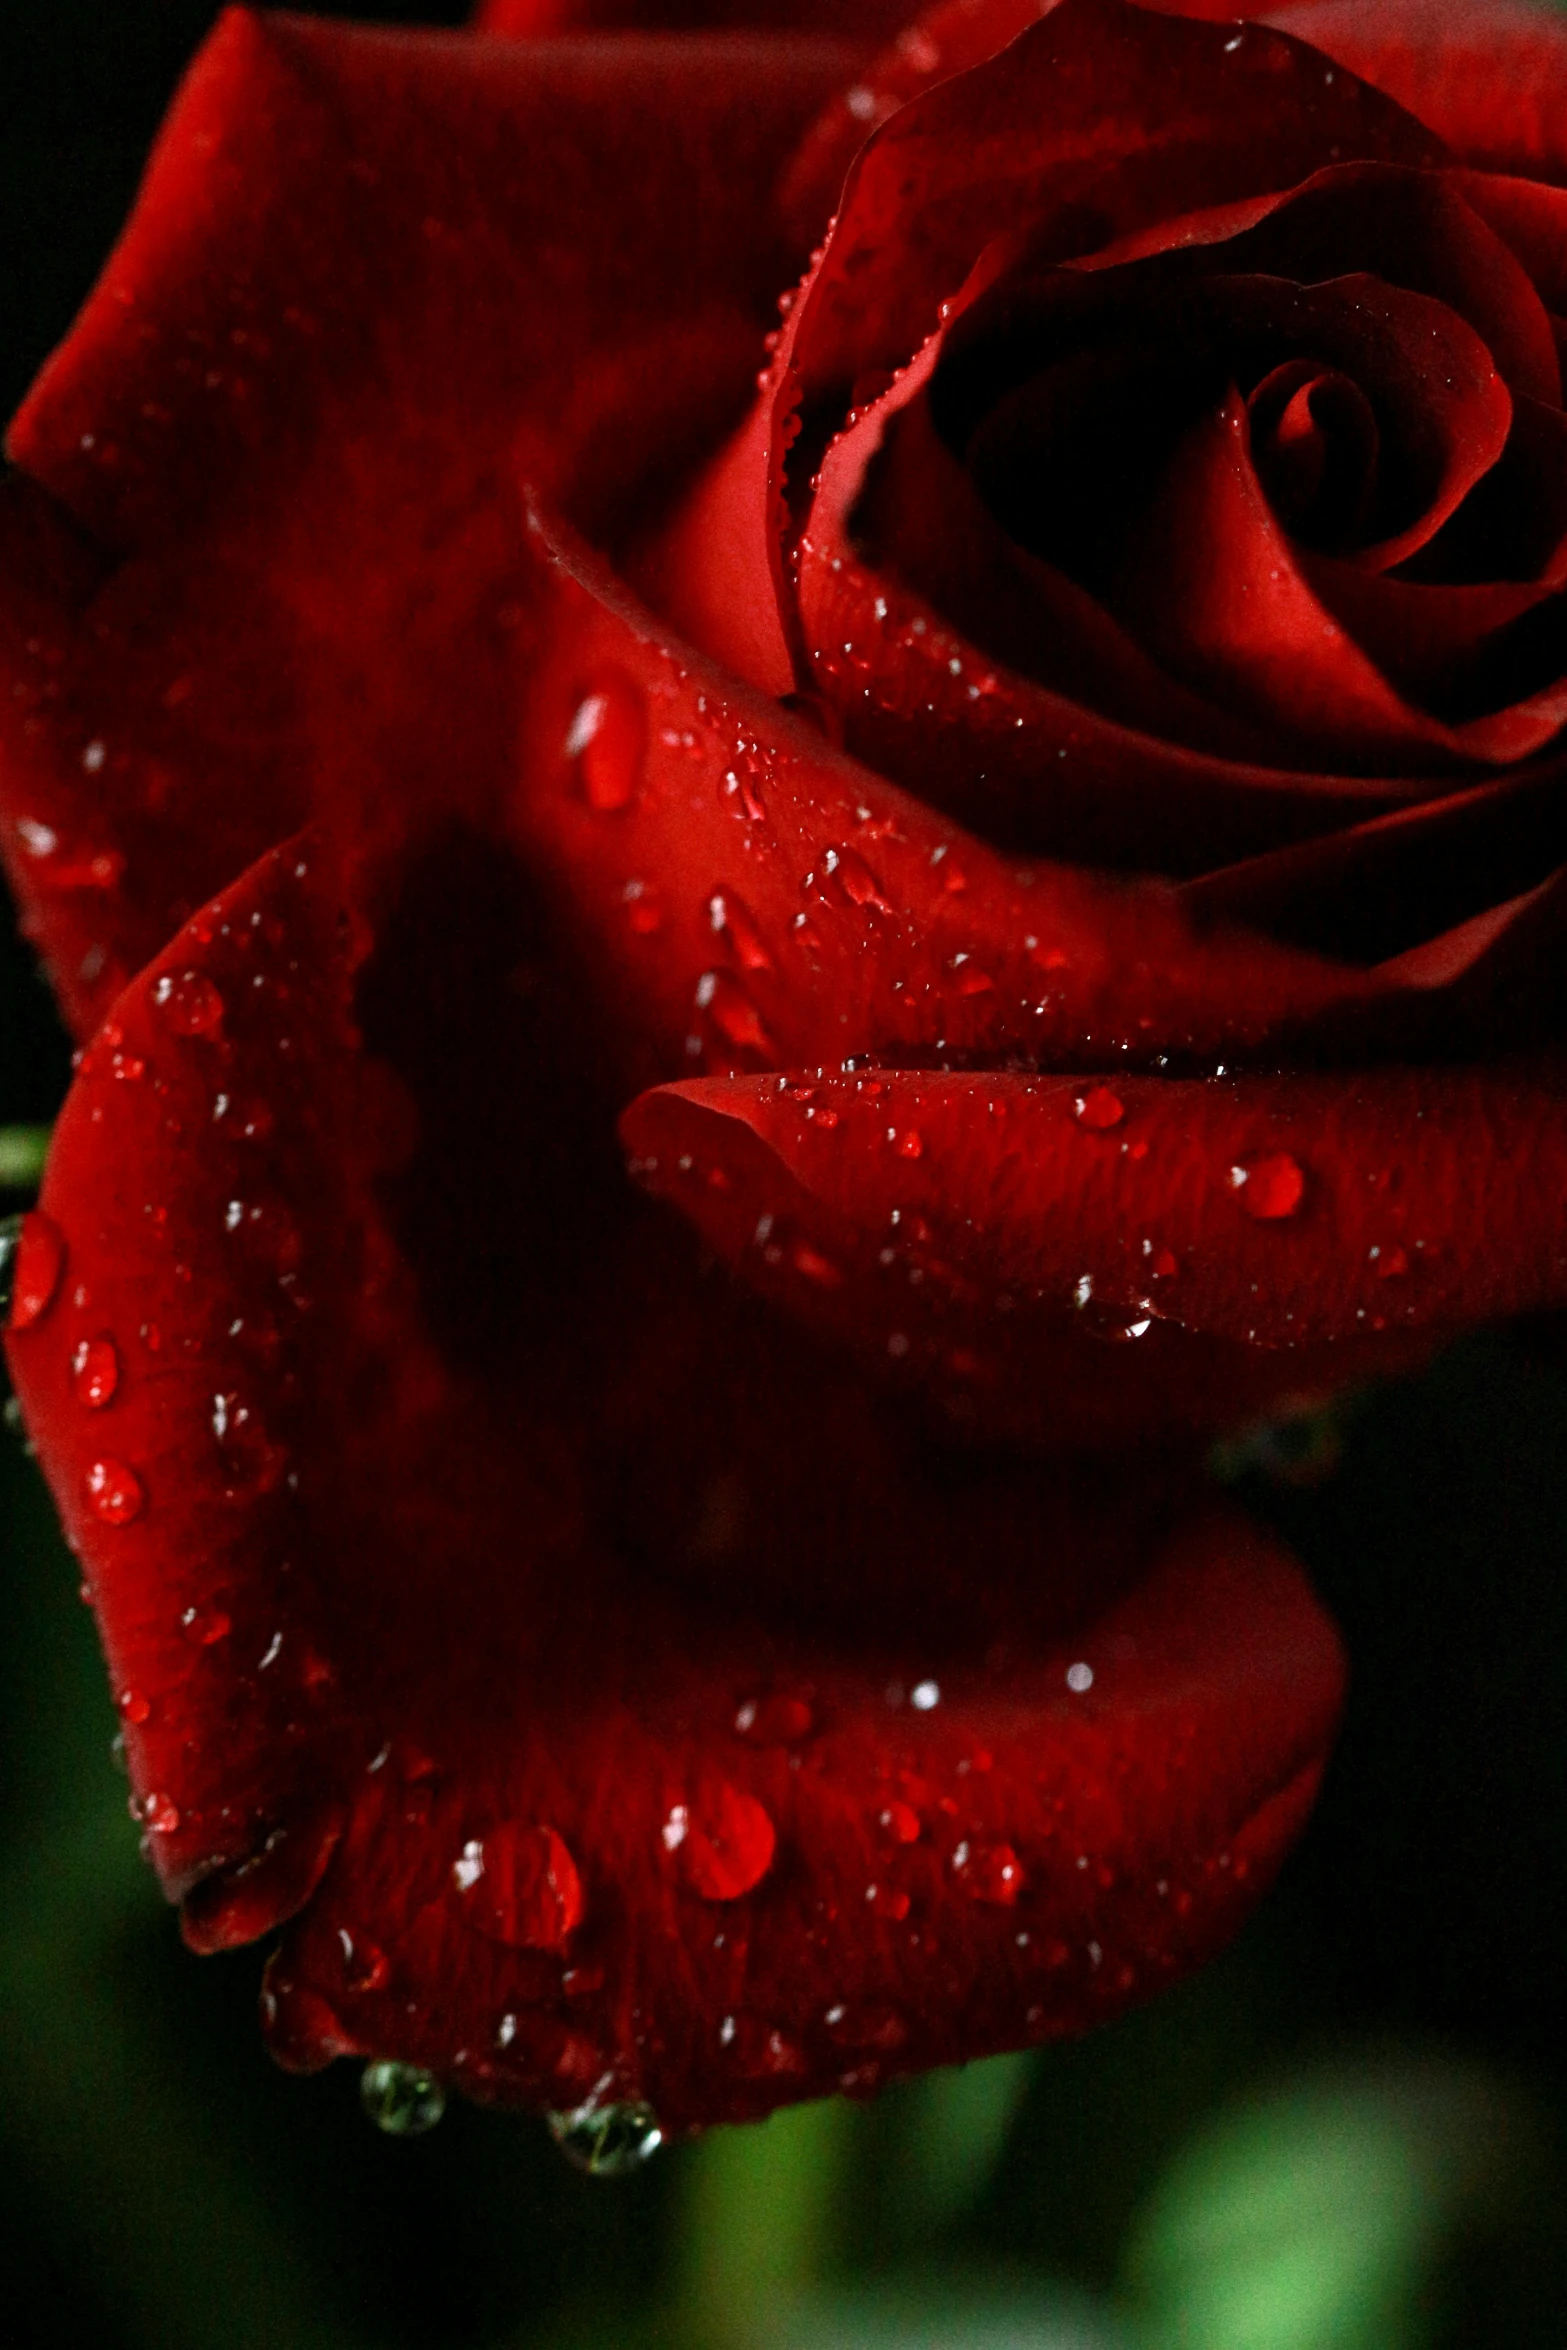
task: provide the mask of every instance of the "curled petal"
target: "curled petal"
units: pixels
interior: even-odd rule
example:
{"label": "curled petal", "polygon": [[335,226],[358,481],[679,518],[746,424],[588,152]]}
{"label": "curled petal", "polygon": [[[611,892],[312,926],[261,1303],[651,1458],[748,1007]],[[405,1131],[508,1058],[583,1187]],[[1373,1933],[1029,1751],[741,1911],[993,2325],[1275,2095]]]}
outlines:
{"label": "curled petal", "polygon": [[[427,859],[362,891],[312,842],[271,855],[190,924],[113,1009],[64,1112],[42,1199],[63,1275],[7,1342],[18,1391],[89,1577],[122,1700],[133,1785],[152,1849],[197,1948],[223,1947],[293,1918],[269,1970],[265,2008],[277,2053],[303,2068],[349,2052],[406,2057],[502,2104],[645,2098],[677,2129],[1080,2027],[1161,1983],[1232,1930],[1309,1805],[1340,1697],[1338,1646],[1295,1571],[1262,1537],[1215,1513],[1162,1533],[1180,1488],[931,1466],[824,1357],[811,1370],[714,1297],[634,1201],[555,1220],[491,1354],[430,1288],[438,1200],[420,1189],[420,1116],[442,1101],[421,1037],[460,1054],[491,1039],[495,1005],[476,993],[467,1028],[395,994],[412,919],[482,926],[477,897],[432,901]],[[514,1224],[560,1131],[543,1057],[530,1095],[513,1088]],[[897,1594],[856,1589],[876,1527]]]}
{"label": "curled petal", "polygon": [[[910,1267],[940,1297],[949,1337],[1004,1335],[1019,1309],[1035,1310],[1059,1331],[1078,1313],[1091,1336],[1102,1313],[1279,1350],[1465,1324],[1559,1304],[1567,1292],[1567,1254],[1558,1205],[1567,1157],[1567,1096],[1554,1072],[1454,1071],[1205,1080],[1017,1078],[880,1071],[794,1085],[775,1079],[698,1082],[644,1096],[622,1122],[643,1181],[678,1204],[735,1262],[817,1314],[848,1324],[865,1312],[881,1345],[909,1304]],[[827,1291],[783,1255],[775,1270],[755,1238],[759,1219],[772,1240],[791,1233],[841,1272]]]}

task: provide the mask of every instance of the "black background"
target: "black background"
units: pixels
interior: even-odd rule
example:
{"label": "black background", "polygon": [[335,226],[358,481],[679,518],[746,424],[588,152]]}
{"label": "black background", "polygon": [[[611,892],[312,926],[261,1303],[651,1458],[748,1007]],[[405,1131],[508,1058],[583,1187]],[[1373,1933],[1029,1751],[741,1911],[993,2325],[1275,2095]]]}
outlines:
{"label": "black background", "polygon": [[[1229,1960],[1150,2014],[1036,2062],[1007,2149],[931,2243],[914,2246],[898,2192],[903,2141],[941,2125],[941,2109],[909,2092],[852,2121],[853,2157],[820,2266],[860,2282],[927,2264],[1112,2287],[1136,2211],[1174,2149],[1224,2100],[1334,2068],[1351,2079],[1479,2067],[1524,2152],[1482,2148],[1500,2183],[1485,2213],[1429,2250],[1431,2338],[1499,2349],[1567,2340],[1559,2244],[1563,1984],[1567,1981],[1567,1394],[1546,1332],[1474,1340],[1425,1377],[1358,1410],[1336,1475],[1309,1487],[1254,1475],[1246,1495],[1295,1540],[1345,1629],[1355,1673],[1348,1721],[1319,1814],[1272,1902]],[[536,2125],[456,2111],[425,2146],[384,2145],[359,2117],[350,2080],[296,2083],[273,2073],[256,2046],[253,1960],[192,1962],[140,1878],[105,1749],[113,1724],[83,1615],[31,1467],[13,1446],[0,1469],[6,1608],[0,1652],[0,1924],[33,1970],[29,2006],[11,2009],[0,2099],[0,2233],[13,2247],[0,2281],[0,2336],[19,2345],[295,2342],[299,2306],[319,2310],[323,2343],[532,2343],[581,2303],[581,2339],[670,2339],[723,2321],[679,2315],[697,2172],[682,2152],[627,2189],[587,2185],[568,2174]],[[87,289],[130,202],[147,144],[183,66],[217,11],[187,0],[9,0],[0,37],[0,402],[8,414]],[[0,1122],[47,1119],[64,1089],[68,1055],[44,991],[7,921],[0,963]],[[459,12],[382,3],[379,18],[454,22]]]}

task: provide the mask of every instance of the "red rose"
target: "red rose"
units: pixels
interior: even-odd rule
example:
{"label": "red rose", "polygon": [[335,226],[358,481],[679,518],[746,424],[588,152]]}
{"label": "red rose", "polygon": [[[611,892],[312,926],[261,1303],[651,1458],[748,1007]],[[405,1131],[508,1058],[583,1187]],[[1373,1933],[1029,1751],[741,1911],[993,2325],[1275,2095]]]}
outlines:
{"label": "red rose", "polygon": [[[675,2128],[1080,2026],[1155,1987],[1227,1934],[1305,1814],[1338,1703],[1336,1643],[1287,1560],[1192,1488],[1194,1436],[1412,1356],[1466,1321],[1558,1301],[1567,1105],[1554,1073],[1567,455],[1556,332],[1563,212],[1545,107],[1563,41],[1549,20],[1312,13],[1321,42],[1074,0],[1050,14],[996,2],[938,10],[881,59],[800,36],[505,43],[228,14],[194,67],[107,275],[13,426],[2,529],[6,858],[85,1054],[14,1269],[13,1375],[98,1608],[150,1851],[199,1949],[286,1928],[266,1993],[273,2046],[301,2067],[352,2051],[416,2061],[486,2097],[568,2110],[646,2101]],[[837,211],[750,411],[762,326]],[[1451,68],[1468,42],[1526,84]]]}

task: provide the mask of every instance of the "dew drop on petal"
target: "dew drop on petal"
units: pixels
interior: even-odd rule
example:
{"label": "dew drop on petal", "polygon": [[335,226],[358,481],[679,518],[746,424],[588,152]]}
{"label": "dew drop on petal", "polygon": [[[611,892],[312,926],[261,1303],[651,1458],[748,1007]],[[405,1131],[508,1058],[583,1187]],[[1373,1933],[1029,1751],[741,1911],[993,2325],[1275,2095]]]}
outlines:
{"label": "dew drop on petal", "polygon": [[93,1461],[86,1472],[85,1485],[88,1504],[94,1515],[104,1523],[117,1526],[129,1523],[140,1514],[145,1505],[145,1491],[135,1472],[124,1463],[111,1457]]}
{"label": "dew drop on petal", "polygon": [[153,988],[152,1001],[173,1033],[185,1036],[214,1036],[222,1024],[224,1009],[222,996],[212,980],[199,970],[188,969],[180,973],[167,972],[161,975]]}
{"label": "dew drop on petal", "polygon": [[435,2127],[445,2111],[445,2091],[435,2076],[415,2065],[391,2059],[376,2059],[365,2065],[360,2084],[361,2103],[367,2116],[387,2135],[401,2137],[422,2135]]}
{"label": "dew drop on petal", "polygon": [[646,717],[643,699],[635,684],[622,672],[611,668],[592,681],[573,714],[563,747],[572,762],[583,798],[598,813],[614,814],[627,809],[636,797],[642,781],[646,744]]}
{"label": "dew drop on petal", "polygon": [[971,1899],[990,1905],[1009,1906],[1016,1902],[1025,1886],[1024,1872],[1015,1852],[1008,1844],[981,1845],[963,1841],[954,1849],[951,1863],[953,1875]]}
{"label": "dew drop on petal", "polygon": [[454,1881],[463,1898],[463,1918],[487,1936],[512,1947],[560,1951],[583,1917],[585,1902],[580,1875],[568,1845],[553,1827],[502,1822],[468,1843],[454,1868]]}
{"label": "dew drop on petal", "polygon": [[112,1401],[119,1385],[120,1367],[118,1355],[112,1339],[106,1335],[80,1342],[73,1357],[73,1392],[78,1402],[88,1409],[103,1409]]}
{"label": "dew drop on petal", "polygon": [[57,1294],[65,1262],[65,1243],[58,1227],[46,1213],[36,1210],[0,1223],[0,1312],[9,1307],[10,1327],[17,1331],[29,1328],[45,1315]]}
{"label": "dew drop on petal", "polygon": [[201,1648],[214,1646],[228,1637],[232,1629],[232,1618],[222,1609],[201,1609],[192,1606],[183,1613],[182,1626],[188,1638]]}
{"label": "dew drop on petal", "polygon": [[761,1747],[790,1744],[809,1738],[813,1728],[814,1718],[811,1703],[800,1697],[780,1691],[745,1700],[737,1709],[733,1724],[736,1734],[751,1744]]}
{"label": "dew drop on petal", "polygon": [[636,2101],[602,2104],[591,2101],[567,2111],[553,2112],[546,2116],[552,2137],[573,2167],[593,2178],[618,2178],[630,2176],[642,2169],[664,2143],[664,2133],[652,2108]]}
{"label": "dew drop on petal", "polygon": [[1370,1253],[1377,1278],[1385,1280],[1399,1278],[1407,1274],[1409,1267],[1409,1256],[1401,1245],[1394,1244],[1371,1249]]}
{"label": "dew drop on petal", "polygon": [[918,1814],[911,1805],[895,1798],[884,1806],[878,1816],[878,1824],[892,1843],[907,1845],[918,1841],[922,1832],[922,1825]]}
{"label": "dew drop on petal", "polygon": [[777,1060],[777,1048],[758,1011],[739,980],[727,970],[713,970],[701,975],[696,992],[697,1005],[720,1035],[731,1047],[753,1051],[770,1061]]}
{"label": "dew drop on petal", "polygon": [[1245,1213],[1256,1220],[1273,1221],[1293,1215],[1298,1209],[1305,1193],[1305,1177],[1297,1161],[1288,1152],[1265,1154],[1233,1164],[1227,1175]]}
{"label": "dew drop on petal", "polygon": [[756,921],[744,903],[732,889],[726,887],[713,891],[708,902],[709,921],[714,932],[723,937],[741,968],[748,972],[769,972],[774,968]]}
{"label": "dew drop on petal", "polygon": [[1078,1123],[1091,1131],[1104,1132],[1120,1124],[1125,1115],[1124,1103],[1108,1086],[1094,1085],[1074,1099],[1074,1115]]}
{"label": "dew drop on petal", "polygon": [[708,1790],[698,1803],[675,1805],[666,1817],[660,1836],[666,1852],[673,1855],[688,1886],[704,1899],[720,1902],[736,1899],[754,1889],[771,1867],[776,1847],[776,1832],[770,1815],[757,1799],[725,1783]]}

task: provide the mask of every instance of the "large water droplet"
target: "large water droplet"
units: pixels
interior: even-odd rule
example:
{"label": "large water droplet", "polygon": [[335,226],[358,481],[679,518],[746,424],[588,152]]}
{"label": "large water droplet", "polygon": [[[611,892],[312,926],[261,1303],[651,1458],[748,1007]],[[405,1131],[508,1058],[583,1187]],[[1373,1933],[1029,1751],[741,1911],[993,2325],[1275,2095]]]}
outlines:
{"label": "large water droplet", "polygon": [[594,2178],[622,2178],[641,2170],[664,2143],[664,2133],[651,2107],[639,2102],[600,2104],[591,2101],[571,2110],[551,2113],[546,2116],[553,2139],[575,2168]]}
{"label": "large water droplet", "polygon": [[582,794],[590,807],[601,813],[619,813],[631,805],[641,785],[646,745],[646,716],[643,698],[633,681],[622,671],[609,668],[594,679],[574,712],[565,740],[565,752],[573,762]]}
{"label": "large water droplet", "polygon": [[713,970],[703,974],[697,985],[696,1002],[711,1024],[733,1048],[755,1052],[771,1063],[778,1059],[777,1048],[758,1011],[738,979],[726,970]]}
{"label": "large water droplet", "polygon": [[138,1517],[145,1505],[145,1491],[135,1472],[124,1462],[110,1457],[93,1461],[86,1472],[85,1485],[88,1504],[94,1515],[107,1524],[121,1527]]}
{"label": "large water droplet", "polygon": [[180,973],[163,973],[155,984],[152,999],[168,1026],[177,1034],[187,1036],[213,1036],[221,1025],[224,1012],[223,998],[213,981],[199,970],[188,969]]}
{"label": "large water droplet", "polygon": [[1022,1867],[1013,1849],[1007,1844],[982,1845],[964,1841],[955,1848],[951,1862],[953,1874],[970,1898],[990,1905],[1009,1906],[1016,1902],[1024,1888],[1026,1881]]}
{"label": "large water droplet", "polygon": [[760,1747],[791,1744],[809,1737],[813,1727],[813,1711],[809,1702],[801,1697],[784,1692],[774,1692],[745,1700],[738,1708],[734,1720],[735,1734]]}
{"label": "large water droplet", "polygon": [[704,1899],[721,1902],[736,1899],[753,1889],[770,1869],[776,1848],[776,1833],[770,1815],[757,1799],[725,1783],[708,1790],[698,1803],[673,1805],[660,1832],[665,1850],[675,1857],[687,1884]]}
{"label": "large water droplet", "polygon": [[397,2060],[377,2059],[365,2065],[360,2084],[361,2103],[368,2117],[386,2134],[399,2137],[423,2135],[437,2125],[445,2110],[445,2092],[439,2080],[418,2066]]}
{"label": "large water droplet", "polygon": [[105,1335],[80,1343],[73,1358],[73,1391],[78,1402],[88,1409],[102,1409],[111,1402],[117,1390],[120,1373],[119,1358],[112,1339]]}
{"label": "large water droplet", "polygon": [[1124,1104],[1111,1088],[1103,1085],[1094,1085],[1074,1099],[1074,1116],[1079,1124],[1094,1132],[1106,1131],[1120,1124],[1125,1115]]}
{"label": "large water droplet", "polygon": [[44,1212],[36,1210],[0,1222],[0,1314],[9,1308],[10,1328],[20,1331],[33,1325],[46,1313],[58,1289],[65,1262],[65,1242],[57,1226]]}
{"label": "large water droplet", "polygon": [[463,1898],[462,1913],[466,1921],[491,1938],[513,1947],[559,1951],[582,1919],[585,1903],[580,1876],[568,1845],[552,1827],[501,1822],[467,1844],[454,1867],[454,1881]]}
{"label": "large water droplet", "polygon": [[893,910],[883,893],[879,879],[864,858],[851,847],[828,848],[822,856],[820,870],[847,902],[857,908],[868,908],[890,914]]}
{"label": "large water droplet", "polygon": [[749,972],[770,972],[773,966],[756,921],[744,903],[733,890],[726,887],[714,891],[707,902],[711,928],[724,938],[742,969]]}
{"label": "large water droplet", "polygon": [[1305,1192],[1305,1176],[1297,1161],[1288,1153],[1279,1152],[1261,1155],[1238,1162],[1229,1168],[1228,1181],[1237,1192],[1242,1210],[1256,1220],[1279,1220],[1297,1212]]}

